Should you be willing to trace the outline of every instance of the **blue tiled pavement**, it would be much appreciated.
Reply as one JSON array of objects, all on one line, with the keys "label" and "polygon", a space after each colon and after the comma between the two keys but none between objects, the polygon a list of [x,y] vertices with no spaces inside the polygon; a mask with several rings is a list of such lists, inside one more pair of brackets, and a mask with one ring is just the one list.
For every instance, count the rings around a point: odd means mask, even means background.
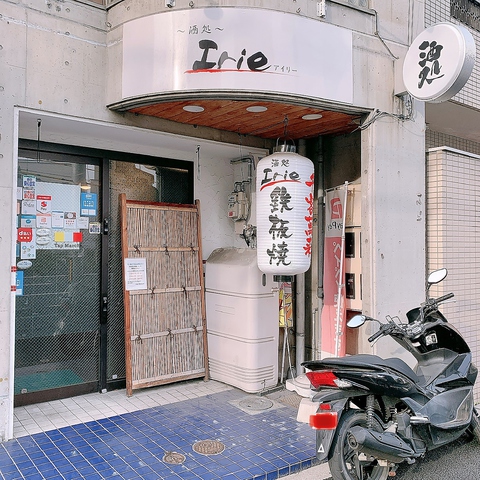
[{"label": "blue tiled pavement", "polygon": [[[314,462],[315,446],[315,435],[308,425],[296,422],[296,409],[288,406],[261,411],[252,416],[231,403],[245,397],[245,393],[233,389],[224,392],[72,426],[24,437],[0,444],[0,476],[2,480],[24,479],[29,480],[52,479],[59,480],[135,479],[156,480],[201,479],[205,480],[254,479],[272,480],[311,466]],[[225,445],[223,452],[215,455],[203,455],[193,451],[192,444],[202,440],[217,440]],[[185,455],[185,461],[178,465],[169,464],[163,459],[169,452]]]}]

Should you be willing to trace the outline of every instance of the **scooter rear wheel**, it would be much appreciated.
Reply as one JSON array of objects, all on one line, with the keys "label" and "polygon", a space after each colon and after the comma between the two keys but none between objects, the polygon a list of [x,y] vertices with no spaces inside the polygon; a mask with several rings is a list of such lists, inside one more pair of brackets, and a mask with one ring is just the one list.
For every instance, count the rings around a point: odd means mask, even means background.
[{"label": "scooter rear wheel", "polygon": [[[347,439],[348,432],[354,425],[367,426],[366,413],[359,410],[349,410],[341,416],[340,420],[332,445],[332,455],[329,461],[329,465],[332,476],[335,480],[386,480],[388,476],[389,468],[385,466],[380,466],[375,459],[373,462],[359,461],[355,452],[349,445]],[[383,430],[378,420],[374,419],[373,428],[378,431]]]}]

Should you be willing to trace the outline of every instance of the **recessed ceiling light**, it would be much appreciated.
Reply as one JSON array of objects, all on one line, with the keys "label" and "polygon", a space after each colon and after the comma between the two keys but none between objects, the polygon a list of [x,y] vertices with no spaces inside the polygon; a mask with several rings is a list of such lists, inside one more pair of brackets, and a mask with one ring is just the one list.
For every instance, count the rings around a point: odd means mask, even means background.
[{"label": "recessed ceiling light", "polygon": [[199,113],[204,111],[204,108],[200,106],[196,105],[186,105],[188,106],[184,106],[183,109],[184,110],[188,112],[195,113]]},{"label": "recessed ceiling light", "polygon": [[251,106],[246,108],[247,111],[253,113],[258,113],[263,112],[267,110],[267,107],[258,105],[254,106]]},{"label": "recessed ceiling light", "polygon": [[323,117],[321,114],[307,114],[301,117],[304,120],[314,120],[319,119]]}]

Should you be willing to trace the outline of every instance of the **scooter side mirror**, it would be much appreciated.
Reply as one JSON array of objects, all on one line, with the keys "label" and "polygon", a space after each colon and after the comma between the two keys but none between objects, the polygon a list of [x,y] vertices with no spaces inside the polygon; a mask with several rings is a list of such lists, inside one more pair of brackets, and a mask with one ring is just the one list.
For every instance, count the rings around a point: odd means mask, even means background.
[{"label": "scooter side mirror", "polygon": [[432,272],[428,277],[427,281],[429,285],[431,285],[439,283],[445,279],[448,273],[446,268],[443,268]]},{"label": "scooter side mirror", "polygon": [[347,322],[347,326],[351,328],[357,328],[361,326],[365,323],[366,319],[367,318],[363,315],[359,314],[354,316]]}]

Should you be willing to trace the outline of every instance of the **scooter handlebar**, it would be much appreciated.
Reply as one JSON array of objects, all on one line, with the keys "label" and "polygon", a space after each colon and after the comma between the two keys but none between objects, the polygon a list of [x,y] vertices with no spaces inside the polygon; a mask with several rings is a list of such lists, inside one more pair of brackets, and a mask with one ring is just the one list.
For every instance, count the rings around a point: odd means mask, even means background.
[{"label": "scooter handlebar", "polygon": [[438,304],[443,302],[449,299],[454,297],[454,293],[449,293],[447,294],[442,296],[435,299],[435,303]]},{"label": "scooter handlebar", "polygon": [[389,326],[385,324],[381,324],[380,328],[378,331],[368,338],[368,342],[370,342],[370,343],[374,341],[381,336],[386,334],[386,330],[387,330],[385,327]]},{"label": "scooter handlebar", "polygon": [[441,296],[437,298],[433,298],[429,299],[426,303],[422,305],[423,310],[425,313],[431,310],[432,309],[436,310],[439,304],[455,296],[454,295],[453,293],[448,293],[448,294]]},{"label": "scooter handlebar", "polygon": [[[381,324],[380,329],[368,338],[368,342],[372,343],[373,342],[380,337],[384,335],[388,335],[394,332],[405,335],[410,338],[414,338],[423,332],[423,322],[417,321],[412,324],[404,326],[399,326],[394,323]],[[424,311],[430,308],[436,308],[437,305],[449,299],[454,297],[454,293],[449,293],[435,299],[431,299],[425,304],[423,306]],[[365,318],[369,320],[376,320],[370,317]]]},{"label": "scooter handlebar", "polygon": [[378,338],[383,335],[383,332],[380,330],[368,338],[368,342],[370,342],[370,343],[374,341]]}]

